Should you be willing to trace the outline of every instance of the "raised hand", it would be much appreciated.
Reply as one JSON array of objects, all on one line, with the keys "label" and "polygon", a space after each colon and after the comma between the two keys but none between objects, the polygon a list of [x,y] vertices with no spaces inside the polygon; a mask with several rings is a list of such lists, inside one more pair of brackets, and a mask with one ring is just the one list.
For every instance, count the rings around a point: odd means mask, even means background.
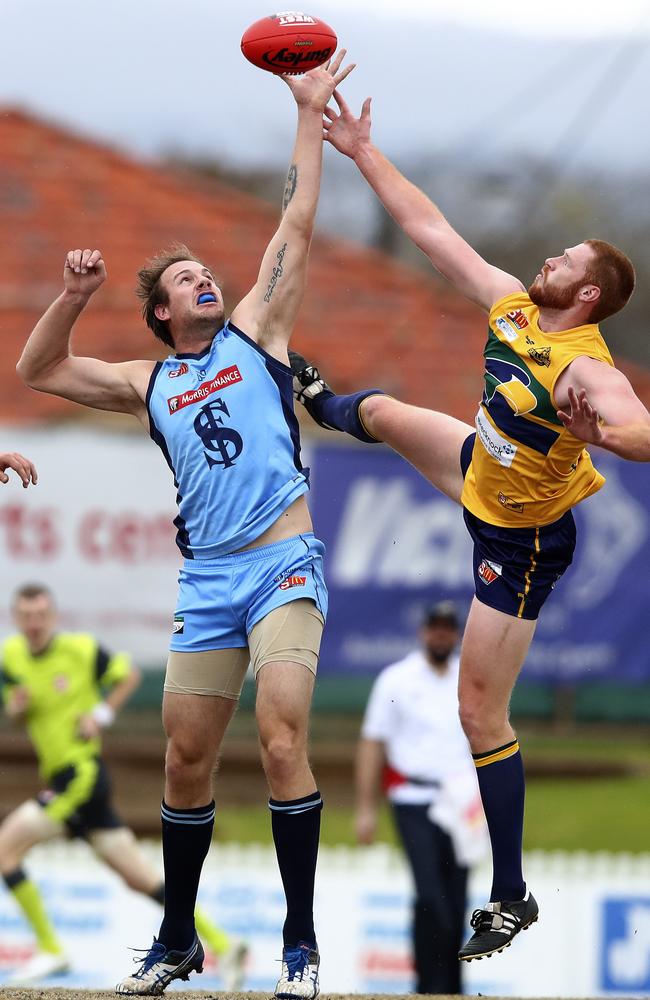
[{"label": "raised hand", "polygon": [[370,112],[371,98],[367,98],[363,103],[360,117],[356,119],[339,91],[334,89],[333,96],[338,107],[338,114],[330,107],[325,107],[323,124],[324,132],[324,138],[329,142],[340,152],[354,159],[364,144],[369,144],[371,123]]},{"label": "raised hand", "polygon": [[38,478],[36,469],[32,462],[21,455],[17,453],[0,453],[0,483],[6,483],[10,480],[5,471],[10,468],[15,471],[21,480],[24,488],[28,487],[30,483],[37,484]]},{"label": "raised hand", "polygon": [[341,70],[341,65],[346,54],[346,50],[342,49],[326,63],[300,76],[284,74],[281,77],[290,88],[298,105],[323,112],[339,84],[352,72],[356,64],[350,64]]},{"label": "raised hand", "polygon": [[566,429],[577,438],[591,444],[600,444],[603,439],[603,433],[601,428],[599,415],[589,402],[586,392],[583,388],[577,394],[573,386],[568,386],[569,411],[558,410],[557,414]]},{"label": "raised hand", "polygon": [[100,286],[107,277],[107,272],[100,250],[78,249],[68,251],[64,268],[64,285],[67,293],[86,297],[90,297]]}]

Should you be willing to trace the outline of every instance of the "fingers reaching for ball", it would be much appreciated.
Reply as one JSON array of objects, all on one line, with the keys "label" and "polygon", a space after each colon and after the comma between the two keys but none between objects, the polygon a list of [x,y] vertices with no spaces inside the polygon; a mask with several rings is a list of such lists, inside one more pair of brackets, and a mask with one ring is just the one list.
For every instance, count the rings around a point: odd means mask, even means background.
[{"label": "fingers reaching for ball", "polygon": [[288,73],[282,75],[282,79],[290,88],[299,107],[308,107],[323,112],[337,87],[352,71],[355,67],[354,62],[341,68],[346,55],[346,50],[342,49],[326,63],[299,76]]},{"label": "fingers reaching for ball", "polygon": [[331,106],[326,106],[323,110],[323,138],[329,142],[340,152],[354,159],[365,145],[370,144],[371,116],[370,118],[371,98],[367,98],[363,103],[359,119],[355,117],[338,89],[335,89],[332,95],[338,107],[338,113]]}]

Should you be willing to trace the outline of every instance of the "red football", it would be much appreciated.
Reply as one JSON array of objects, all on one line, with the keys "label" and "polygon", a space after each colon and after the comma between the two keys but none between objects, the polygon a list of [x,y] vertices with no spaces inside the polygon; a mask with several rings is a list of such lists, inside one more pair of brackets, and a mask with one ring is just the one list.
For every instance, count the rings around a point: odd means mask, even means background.
[{"label": "red football", "polygon": [[337,38],[332,28],[315,16],[293,11],[286,11],[262,18],[251,25],[242,35],[241,48],[244,56],[256,66],[276,74],[289,73],[296,74],[303,73],[327,61],[336,50]]}]

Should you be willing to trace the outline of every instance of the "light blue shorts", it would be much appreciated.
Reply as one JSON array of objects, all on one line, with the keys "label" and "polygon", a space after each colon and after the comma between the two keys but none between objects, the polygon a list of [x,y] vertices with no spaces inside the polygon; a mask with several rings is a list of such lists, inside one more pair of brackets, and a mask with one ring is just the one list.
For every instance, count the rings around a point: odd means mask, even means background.
[{"label": "light blue shorts", "polygon": [[170,650],[191,652],[248,646],[248,636],[254,626],[275,608],[302,598],[312,599],[325,619],[327,614],[327,592],[323,575],[324,545],[310,532],[268,545],[208,560],[186,560],[179,574],[179,591]]}]

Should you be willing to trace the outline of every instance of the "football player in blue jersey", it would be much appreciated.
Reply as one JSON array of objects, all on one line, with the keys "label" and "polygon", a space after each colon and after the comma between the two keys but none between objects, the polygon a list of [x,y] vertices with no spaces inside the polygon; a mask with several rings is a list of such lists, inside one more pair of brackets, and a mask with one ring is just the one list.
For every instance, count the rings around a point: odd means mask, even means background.
[{"label": "football player in blue jersey", "polygon": [[145,425],[171,468],[178,493],[177,540],[184,558],[165,684],[163,719],[168,739],[162,829],[165,870],[165,912],[161,928],[138,971],[117,984],[120,994],[157,995],[173,980],[202,970],[203,950],[196,933],[193,913],[202,865],[210,844],[213,826],[212,774],[223,735],[235,708],[250,660],[257,683],[256,712],[263,764],[269,784],[272,828],[287,904],[278,997],[315,997],[318,993],[318,952],[313,920],[313,895],[322,803],[307,758],[308,717],[327,603],[322,571],[323,545],[315,539],[305,498],[308,487],[307,470],[302,469],[287,347],[304,291],[308,255],[320,185],[323,139],[322,114],[333,92],[354,66],[343,67],[344,49],[330,63],[299,77],[284,78],[297,103],[298,123],[294,153],[285,188],[281,221],[264,254],[256,283],[225,323],[223,297],[210,269],[181,244],[155,258],[138,275],[146,324],[174,352],[163,362],[137,361],[113,364],[70,354],[70,335],[75,322],[107,274],[100,250],[70,250],[64,265],[64,290],[35,326],[17,368],[28,385],[100,409],[131,413]]}]

